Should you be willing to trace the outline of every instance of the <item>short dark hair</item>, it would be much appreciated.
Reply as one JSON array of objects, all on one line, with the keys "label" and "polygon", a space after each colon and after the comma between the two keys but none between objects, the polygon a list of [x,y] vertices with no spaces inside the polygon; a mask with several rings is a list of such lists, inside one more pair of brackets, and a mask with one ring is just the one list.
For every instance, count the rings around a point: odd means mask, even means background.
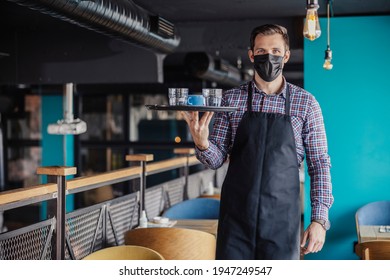
[{"label": "short dark hair", "polygon": [[278,34],[282,35],[283,39],[284,39],[285,43],[286,50],[289,50],[289,37],[286,28],[282,26],[274,24],[266,24],[254,28],[251,33],[250,40],[250,47],[253,52],[254,50],[255,38],[259,35],[271,35]]}]

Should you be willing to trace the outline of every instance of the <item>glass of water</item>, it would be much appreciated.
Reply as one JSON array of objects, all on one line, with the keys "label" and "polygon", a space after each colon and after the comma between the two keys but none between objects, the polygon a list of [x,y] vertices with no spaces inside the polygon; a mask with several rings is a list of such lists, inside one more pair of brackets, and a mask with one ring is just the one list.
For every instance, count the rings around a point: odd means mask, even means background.
[{"label": "glass of water", "polygon": [[216,88],[205,88],[201,90],[206,102],[206,106],[217,106],[215,107],[221,106],[222,96],[222,89]]},{"label": "glass of water", "polygon": [[187,105],[188,93],[188,88],[170,88],[168,89],[169,105],[173,106],[180,105]]}]

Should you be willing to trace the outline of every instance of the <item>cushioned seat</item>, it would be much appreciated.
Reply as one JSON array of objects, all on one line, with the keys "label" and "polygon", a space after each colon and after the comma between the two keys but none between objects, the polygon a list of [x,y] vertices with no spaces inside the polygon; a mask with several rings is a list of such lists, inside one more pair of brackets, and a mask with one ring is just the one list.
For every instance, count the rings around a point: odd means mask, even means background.
[{"label": "cushioned seat", "polygon": [[146,247],[138,246],[133,246],[126,245],[122,246],[117,246],[105,248],[94,252],[82,259],[84,260],[164,260],[163,256],[155,250]]},{"label": "cushioned seat", "polygon": [[174,205],[166,210],[162,215],[171,219],[218,219],[219,215],[220,200],[216,199],[208,198],[197,198],[193,199],[187,200]]}]

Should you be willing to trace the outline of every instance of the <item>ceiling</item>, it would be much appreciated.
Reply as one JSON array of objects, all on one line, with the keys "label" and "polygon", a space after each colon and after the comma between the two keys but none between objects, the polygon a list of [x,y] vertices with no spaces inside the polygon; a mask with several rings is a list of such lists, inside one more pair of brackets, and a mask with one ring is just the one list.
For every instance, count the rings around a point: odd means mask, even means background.
[{"label": "ceiling", "polygon": [[[207,0],[188,0],[184,1],[180,0],[134,0],[135,3],[176,23],[183,22],[195,22],[245,20],[279,18],[304,17],[306,12],[306,0]],[[335,16],[377,15],[390,13],[390,1],[386,0],[333,0],[333,5]],[[320,16],[326,14],[326,0],[319,0],[320,7],[318,11]]]},{"label": "ceiling", "polygon": [[[171,0],[134,0],[132,1],[152,14],[158,15],[174,24],[178,31],[181,39],[177,52],[183,52],[203,51],[218,56],[234,64],[241,58],[243,65],[249,65],[247,51],[250,31],[254,26],[270,22],[285,25],[289,31],[292,54],[290,62],[292,68],[290,73],[302,76],[303,66],[303,39],[301,31],[306,10],[306,0],[300,0]],[[22,30],[26,33],[37,34],[36,38],[42,38],[54,30],[60,32],[71,34],[81,28],[39,12],[6,0],[0,0],[0,32],[12,30]],[[390,15],[390,0],[333,0],[333,12],[335,17],[344,16]],[[319,16],[326,16],[326,0],[319,0]],[[89,30],[81,32],[82,36],[75,36],[72,43],[77,44],[87,40],[84,36],[85,32],[94,33]],[[51,44],[54,39],[48,38],[46,42],[38,41],[30,42],[34,44]],[[0,59],[5,52],[0,41]],[[52,48],[58,48],[58,42]],[[94,48],[102,47],[95,44]],[[69,36],[62,40],[68,40]]]},{"label": "ceiling", "polygon": [[[212,21],[236,21],[268,19],[302,18],[305,16],[306,0],[200,0],[137,0],[133,0],[133,2],[151,12],[160,15],[166,19],[176,24],[192,22],[204,23]],[[390,0],[333,0],[334,16],[350,16],[373,15],[381,15],[390,14]],[[47,16],[39,13],[38,11],[32,11],[25,7],[21,7],[6,0],[0,0],[0,22],[12,25],[23,25],[28,24],[37,25],[47,20]],[[318,11],[320,16],[326,15],[326,0],[319,0],[320,7]]]}]

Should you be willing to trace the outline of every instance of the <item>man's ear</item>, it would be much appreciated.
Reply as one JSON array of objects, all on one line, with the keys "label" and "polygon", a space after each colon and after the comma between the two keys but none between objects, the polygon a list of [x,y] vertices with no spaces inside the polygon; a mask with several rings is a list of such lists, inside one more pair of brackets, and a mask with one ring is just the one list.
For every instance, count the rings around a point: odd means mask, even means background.
[{"label": "man's ear", "polygon": [[254,61],[254,55],[252,50],[250,48],[248,51],[248,56],[251,62],[253,63]]},{"label": "man's ear", "polygon": [[291,55],[290,50],[287,50],[284,56],[283,62],[286,63],[287,63],[290,57],[290,53]]}]

